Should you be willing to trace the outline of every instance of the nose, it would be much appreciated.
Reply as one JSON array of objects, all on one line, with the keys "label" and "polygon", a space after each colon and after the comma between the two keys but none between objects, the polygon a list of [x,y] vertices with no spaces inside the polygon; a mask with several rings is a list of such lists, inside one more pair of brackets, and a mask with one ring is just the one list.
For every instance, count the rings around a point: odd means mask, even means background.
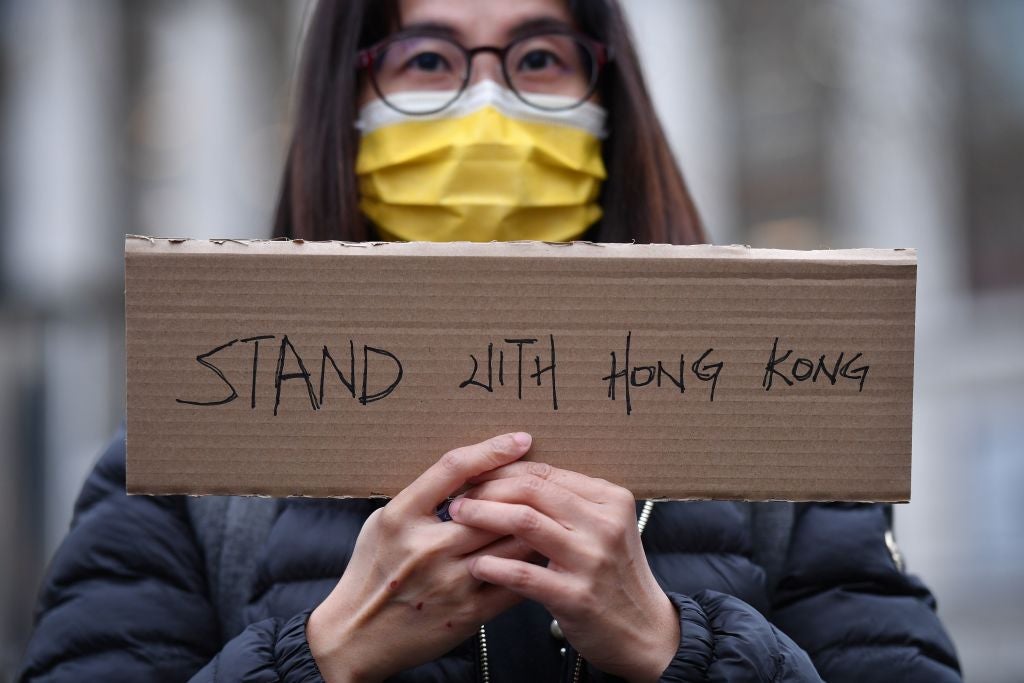
[{"label": "nose", "polygon": [[503,79],[501,61],[498,54],[489,52],[481,52],[473,55],[470,67],[470,84],[473,85],[483,81],[490,80],[496,83],[502,83]]}]

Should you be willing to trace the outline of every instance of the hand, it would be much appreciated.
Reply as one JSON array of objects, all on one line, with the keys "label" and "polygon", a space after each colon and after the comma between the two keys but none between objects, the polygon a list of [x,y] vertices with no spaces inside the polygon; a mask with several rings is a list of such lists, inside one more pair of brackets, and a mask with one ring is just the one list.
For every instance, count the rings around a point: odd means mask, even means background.
[{"label": "hand", "polygon": [[525,544],[505,534],[439,521],[434,512],[440,502],[464,486],[467,479],[519,459],[530,447],[529,434],[503,435],[473,446],[449,451],[385,506],[370,515],[359,534],[350,563],[331,595],[312,612],[307,624],[307,637],[312,653],[326,681],[375,681],[442,655],[472,635],[484,623],[522,599],[517,594],[499,586],[483,583],[469,572],[469,564],[483,551],[491,557],[520,562],[536,556]]},{"label": "hand", "polygon": [[470,571],[477,578],[543,604],[558,621],[569,642],[585,658],[602,671],[634,681],[656,681],[670,663],[679,646],[680,632],[677,612],[650,570],[636,525],[635,499],[628,490],[604,481],[542,463],[518,461],[474,478],[476,485],[450,505],[453,519],[466,527],[518,538],[550,560],[546,568],[512,558],[478,552],[470,562]]}]

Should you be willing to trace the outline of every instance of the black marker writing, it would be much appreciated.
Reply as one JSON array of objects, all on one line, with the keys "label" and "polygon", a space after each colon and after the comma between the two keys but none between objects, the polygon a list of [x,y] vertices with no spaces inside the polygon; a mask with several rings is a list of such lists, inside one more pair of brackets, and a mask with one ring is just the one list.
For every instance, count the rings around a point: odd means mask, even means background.
[{"label": "black marker writing", "polygon": [[[487,352],[486,373],[481,368],[481,363],[474,354],[469,354],[472,365],[468,378],[458,385],[459,389],[470,387],[478,387],[490,393],[495,391],[493,366],[495,349],[493,342],[488,342]],[[558,410],[556,372],[557,360],[554,336],[549,333],[550,360],[542,367],[541,353],[535,354],[533,361],[535,370],[527,375],[528,378],[535,379],[537,388],[543,386],[543,378],[549,375],[553,410]],[[503,342],[516,346],[517,359],[516,370],[516,394],[518,400],[522,400],[524,371],[528,372],[524,363],[524,347],[537,343],[538,338],[506,338]],[[498,349],[498,386],[505,386],[505,378],[504,349]]]},{"label": "black marker writing", "polygon": [[517,394],[519,399],[522,400],[522,384],[523,358],[523,346],[529,344],[534,344],[538,340],[535,338],[524,338],[520,339],[505,339],[506,343],[517,345],[518,349],[517,380]]},{"label": "black marker writing", "polygon": [[[673,376],[662,360],[650,365],[630,364],[632,349],[631,331],[627,331],[622,367],[619,370],[618,357],[615,351],[611,351],[611,371],[601,380],[608,383],[607,395],[610,400],[616,400],[616,385],[622,379],[624,400],[627,416],[633,412],[633,395],[631,390],[645,387],[652,384],[659,388],[663,386],[663,379],[667,379],[666,385],[670,383],[679,389],[679,394],[685,394],[685,354],[680,354],[679,359],[678,374]],[[709,400],[714,401],[717,382],[724,365],[723,361],[713,363],[705,361],[714,352],[714,348],[707,348],[690,367],[691,371],[697,379],[711,384]]]},{"label": "black marker writing", "polygon": [[556,382],[555,377],[556,357],[553,335],[549,335],[550,341],[551,362],[545,367],[541,368],[539,355],[535,356],[535,361],[536,371],[529,376],[536,379],[538,387],[542,386],[541,378],[543,374],[550,373],[552,396],[553,410],[558,410]]},{"label": "black marker writing", "polygon": [[[363,347],[363,370],[362,391],[358,401],[364,405],[385,398],[393,392],[400,382],[403,376],[403,368],[401,363],[397,357],[392,353],[386,350],[365,345]],[[395,377],[387,387],[373,394],[368,394],[368,378],[369,374],[368,365],[368,354],[372,353],[389,358],[395,363]]]},{"label": "black marker writing", "polygon": [[319,403],[323,406],[324,399],[326,363],[329,361],[340,381],[349,392],[351,397],[356,397],[355,380],[355,354],[353,341],[349,339],[349,379],[347,379],[338,367],[327,346],[323,346],[322,353],[321,368],[319,388]]},{"label": "black marker writing", "polygon": [[259,344],[259,340],[268,340],[276,338],[272,335],[260,335],[239,340],[244,343],[253,342],[254,345],[252,371],[251,394],[251,408],[255,410],[256,404],[256,381],[258,370]]},{"label": "black marker writing", "polygon": [[[722,361],[704,364],[705,359],[713,352],[714,348],[708,348],[692,365],[692,372],[701,380],[706,382],[711,381],[710,401],[714,402],[715,389],[717,385],[718,378],[724,365]],[[708,371],[713,369],[713,373]]]},{"label": "black marker writing", "polygon": [[858,392],[862,392],[870,366],[865,364],[855,368],[851,367],[863,354],[859,352],[847,359],[845,352],[840,352],[834,363],[830,366],[826,361],[826,354],[820,355],[816,362],[807,357],[797,357],[789,364],[789,357],[794,353],[792,349],[786,350],[783,355],[779,355],[779,337],[776,337],[766,364],[762,384],[765,391],[770,391],[776,379],[780,379],[788,386],[793,386],[797,382],[809,380],[815,384],[818,380],[819,376],[823,375],[834,386],[840,378],[850,379],[858,382]]},{"label": "black marker writing", "polygon": [[[281,396],[281,389],[284,381],[299,379],[304,380],[311,406],[314,411],[320,408],[310,380],[310,375],[305,366],[301,357],[295,349],[287,335],[284,335],[281,341],[275,380],[275,386],[276,392],[274,410],[274,415],[277,415]],[[285,363],[285,353],[286,347],[290,350],[300,368],[299,372],[285,374],[283,371]]]},{"label": "black marker writing", "polygon": [[229,403],[237,398],[238,394],[235,388],[222,371],[207,359],[222,350],[230,347],[239,341],[237,338],[227,343],[214,348],[206,353],[197,355],[196,360],[197,362],[213,371],[227,386],[230,390],[230,394],[225,398],[220,400],[206,402],[181,399],[175,399],[178,403],[201,406],[210,406],[221,405]]},{"label": "black marker writing", "polygon": [[[470,357],[473,363],[473,368],[470,377],[459,385],[460,390],[470,385],[478,386],[493,394],[492,375],[493,343],[488,343],[487,356],[487,380],[486,384],[476,380],[476,376],[478,369],[478,361],[474,355],[470,353]],[[499,379],[503,381],[503,368],[499,368]]]},{"label": "black marker writing", "polygon": [[602,381],[608,381],[608,396],[612,401],[616,400],[615,392],[616,380],[621,377],[624,381],[624,388],[626,411],[628,416],[632,411],[630,393],[630,382],[626,379],[628,370],[631,341],[631,331],[627,332],[623,368],[621,371],[617,371],[616,356],[616,351],[610,351],[611,359],[611,369],[610,374],[602,378]]},{"label": "black marker writing", "polygon": [[[404,372],[401,362],[397,356],[388,350],[367,345],[363,345],[363,354],[361,390],[357,397],[356,355],[354,342],[350,339],[348,343],[347,375],[338,364],[327,345],[322,346],[319,386],[319,394],[314,389],[314,381],[300,353],[287,335],[283,335],[278,348],[277,361],[274,371],[274,385],[275,397],[273,414],[278,415],[281,408],[282,388],[288,380],[303,380],[311,409],[315,411],[320,410],[324,405],[329,364],[350,397],[357,398],[360,404],[365,405],[381,400],[392,394],[401,382]],[[251,367],[251,408],[256,409],[260,341],[277,339],[276,335],[259,335],[230,341],[196,357],[197,362],[211,371],[226,385],[230,392],[225,398],[212,401],[201,401],[176,398],[177,403],[199,406],[215,406],[229,403],[239,396],[235,386],[224,371],[210,360],[212,356],[240,342],[253,344],[253,355]],[[371,357],[383,358],[393,365],[393,374],[388,379],[387,385],[376,391],[372,391],[369,377]],[[287,365],[295,365],[297,369],[286,371]],[[374,368],[375,377],[381,373],[380,368]]]}]

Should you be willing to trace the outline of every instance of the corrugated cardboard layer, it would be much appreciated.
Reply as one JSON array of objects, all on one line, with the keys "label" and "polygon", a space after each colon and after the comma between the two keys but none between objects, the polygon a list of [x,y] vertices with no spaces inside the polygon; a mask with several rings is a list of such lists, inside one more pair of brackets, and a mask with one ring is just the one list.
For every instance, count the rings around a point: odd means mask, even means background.
[{"label": "corrugated cardboard layer", "polygon": [[747,499],[906,501],[910,496],[912,392],[916,258],[912,250],[780,251],[737,247],[515,243],[398,244],[190,241],[128,237],[126,244],[128,490],[133,493],[253,494],[327,496],[394,495],[447,450],[502,433],[524,429],[535,436],[530,457],[620,483],[639,497]]}]

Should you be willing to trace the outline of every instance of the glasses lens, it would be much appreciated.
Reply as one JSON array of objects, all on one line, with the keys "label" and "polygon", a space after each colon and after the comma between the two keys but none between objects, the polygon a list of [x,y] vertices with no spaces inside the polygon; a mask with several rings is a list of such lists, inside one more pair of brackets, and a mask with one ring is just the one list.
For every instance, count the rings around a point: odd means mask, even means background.
[{"label": "glasses lens", "polygon": [[389,105],[403,112],[413,114],[430,113],[442,109],[456,99],[466,79],[467,65],[464,51],[455,43],[441,38],[416,36],[403,38],[388,43],[377,56],[372,73],[379,93]]},{"label": "glasses lens", "polygon": [[554,110],[571,108],[578,105],[591,95],[596,78],[596,62],[590,47],[571,35],[554,33],[527,37],[511,45],[507,53],[505,66],[510,83],[522,99],[538,108]]}]

